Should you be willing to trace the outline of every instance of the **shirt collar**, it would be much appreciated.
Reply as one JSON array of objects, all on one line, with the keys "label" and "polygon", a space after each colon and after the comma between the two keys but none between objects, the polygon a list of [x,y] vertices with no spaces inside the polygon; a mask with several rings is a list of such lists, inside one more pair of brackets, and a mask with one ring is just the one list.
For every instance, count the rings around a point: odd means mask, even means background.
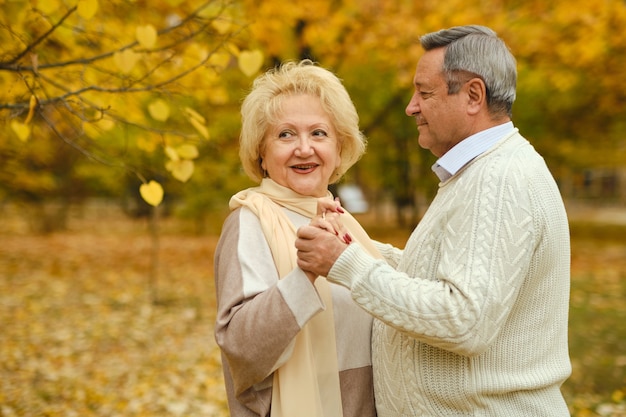
[{"label": "shirt collar", "polygon": [[461,141],[442,156],[436,162],[431,168],[442,182],[445,181],[454,175],[465,165],[475,158],[488,150],[503,137],[514,130],[514,126],[512,122],[502,124],[477,133]]}]

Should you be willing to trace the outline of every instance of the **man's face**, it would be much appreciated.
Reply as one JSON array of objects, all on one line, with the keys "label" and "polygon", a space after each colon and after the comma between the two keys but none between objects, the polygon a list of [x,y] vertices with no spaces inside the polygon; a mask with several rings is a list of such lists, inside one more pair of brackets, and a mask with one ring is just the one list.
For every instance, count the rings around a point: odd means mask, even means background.
[{"label": "man's face", "polygon": [[448,88],[442,71],[445,48],[439,48],[426,52],[418,62],[413,80],[415,91],[405,110],[407,115],[415,117],[417,128],[419,132],[419,144],[422,148],[430,150],[435,156],[440,157],[467,136],[468,122],[466,111],[467,99],[464,87],[458,94],[448,95]]}]

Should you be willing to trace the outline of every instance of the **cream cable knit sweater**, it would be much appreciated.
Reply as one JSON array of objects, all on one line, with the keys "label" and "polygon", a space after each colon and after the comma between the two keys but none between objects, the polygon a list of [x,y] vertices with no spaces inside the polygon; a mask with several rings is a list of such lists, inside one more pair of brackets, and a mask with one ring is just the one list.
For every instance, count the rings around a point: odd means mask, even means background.
[{"label": "cream cable knit sweater", "polygon": [[566,213],[557,187],[543,160],[523,137],[516,133],[499,141],[494,148],[475,159],[440,187],[439,192],[402,251],[382,243],[379,248],[388,263],[369,257],[357,244],[350,245],[334,265],[327,278],[349,288],[355,301],[375,317],[372,342],[376,401],[378,417],[397,416],[569,416],[568,410],[560,392],[560,385],[571,373],[567,344],[570,261],[569,234]]}]

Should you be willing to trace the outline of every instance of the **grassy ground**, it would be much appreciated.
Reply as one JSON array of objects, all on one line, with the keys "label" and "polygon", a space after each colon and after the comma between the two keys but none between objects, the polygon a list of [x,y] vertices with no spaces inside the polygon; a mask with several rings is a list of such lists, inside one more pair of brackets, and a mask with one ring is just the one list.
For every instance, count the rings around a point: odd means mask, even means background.
[{"label": "grassy ground", "polygon": [[[227,416],[219,353],[212,335],[215,305],[212,277],[212,261],[216,237],[211,235],[196,236],[179,223],[166,219],[161,225],[156,276],[154,266],[154,247],[145,221],[124,219],[115,209],[105,207],[74,214],[68,231],[45,236],[31,235],[27,224],[13,211],[4,210],[0,215],[0,367],[0,417],[19,416]],[[574,372],[563,388],[573,416],[626,416],[626,310],[624,306],[626,291],[626,227],[578,223],[572,225],[573,239],[571,323],[570,345]],[[374,237],[402,245],[408,235],[407,231],[371,226],[370,231]]]},{"label": "grassy ground", "polygon": [[572,377],[565,384],[564,391],[575,416],[595,415],[610,416],[626,416],[626,226],[592,224],[581,222],[572,223],[572,284],[570,308],[570,351],[573,367]]}]

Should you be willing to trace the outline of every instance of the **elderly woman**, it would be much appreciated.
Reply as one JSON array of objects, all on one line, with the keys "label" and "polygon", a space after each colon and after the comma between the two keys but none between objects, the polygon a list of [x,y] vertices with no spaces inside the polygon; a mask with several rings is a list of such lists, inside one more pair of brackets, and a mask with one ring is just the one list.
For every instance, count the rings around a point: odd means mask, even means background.
[{"label": "elderly woman", "polygon": [[352,301],[349,291],[320,277],[307,275],[297,265],[294,244],[298,227],[309,223],[319,210],[318,203],[333,216],[340,216],[344,229],[333,223],[327,227],[346,241],[356,240],[375,256],[379,255],[360,225],[332,199],[327,186],[337,181],[365,152],[365,139],[359,129],[357,112],[344,86],[333,73],[306,60],[298,63],[287,63],[260,76],[242,105],[242,129],[240,139],[240,158],[246,174],[261,185],[237,193],[230,201],[231,213],[225,221],[215,256],[215,275],[218,306],[215,335],[222,352],[225,382],[231,416],[366,417],[376,415],[373,397],[370,340],[372,319]]}]

